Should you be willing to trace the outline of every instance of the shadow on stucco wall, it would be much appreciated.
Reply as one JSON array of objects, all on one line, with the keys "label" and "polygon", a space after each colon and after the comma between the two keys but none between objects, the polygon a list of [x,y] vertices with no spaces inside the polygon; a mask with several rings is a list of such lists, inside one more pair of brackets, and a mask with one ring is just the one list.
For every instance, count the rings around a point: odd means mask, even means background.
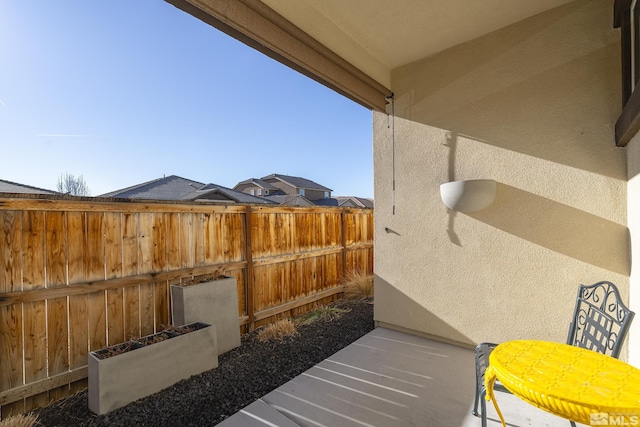
[{"label": "shadow on stucco wall", "polygon": [[[374,304],[374,321],[384,320],[383,326],[423,336],[437,340],[451,343],[472,349],[477,344],[446,321],[442,315],[436,315],[425,307],[378,275],[374,275],[374,290],[375,300],[384,301],[384,304]],[[439,305],[443,304],[449,306],[448,314],[452,320],[462,317],[456,314],[456,310],[468,310],[467,306],[460,304],[454,304],[450,295],[439,294],[440,302],[432,300],[434,304]],[[419,332],[429,329],[430,333]],[[425,288],[429,279],[425,278]],[[436,290],[432,287],[431,291]]]},{"label": "shadow on stucco wall", "polygon": [[[615,148],[614,126],[620,112],[619,69],[619,36],[608,20],[594,20],[590,10],[604,8],[607,13],[612,14],[612,6],[580,0],[554,9],[393,71],[392,78],[397,99],[395,112],[398,117],[468,136],[475,140],[530,156],[621,180],[626,179],[624,150]],[[582,33],[585,28],[591,28],[599,42],[586,43]],[[548,42],[556,43],[553,50],[548,49]],[[429,76],[418,81],[414,76]]]},{"label": "shadow on stucco wall", "polygon": [[631,270],[630,237],[628,228],[616,223],[549,199],[508,185],[498,183],[497,195],[493,205],[488,209],[466,214],[471,217],[530,242],[583,262],[620,274],[628,276]]}]

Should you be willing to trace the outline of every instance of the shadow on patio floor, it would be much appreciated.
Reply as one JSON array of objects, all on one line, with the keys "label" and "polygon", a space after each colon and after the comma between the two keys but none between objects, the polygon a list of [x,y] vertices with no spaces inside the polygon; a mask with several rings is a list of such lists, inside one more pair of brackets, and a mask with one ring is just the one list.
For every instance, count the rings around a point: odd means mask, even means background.
[{"label": "shadow on patio floor", "polygon": [[[474,358],[471,350],[384,328],[378,328],[242,410],[218,425],[223,427],[276,426],[280,427],[299,426],[381,426],[480,427],[480,419],[471,415],[474,395]],[[539,410],[511,395],[499,393],[498,401],[509,426],[564,427],[569,425],[568,421]],[[493,408],[488,404],[489,426],[500,426]]]}]

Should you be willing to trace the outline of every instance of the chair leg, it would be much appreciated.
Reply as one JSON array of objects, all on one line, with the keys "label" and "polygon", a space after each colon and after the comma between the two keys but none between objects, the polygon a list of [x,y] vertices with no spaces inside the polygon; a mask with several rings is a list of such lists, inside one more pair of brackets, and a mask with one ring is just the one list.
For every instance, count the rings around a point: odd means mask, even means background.
[{"label": "chair leg", "polygon": [[486,397],[486,391],[483,386],[483,388],[480,394],[481,410],[481,427],[487,427],[486,408],[486,400],[485,395]]},{"label": "chair leg", "polygon": [[476,381],[476,387],[475,394],[474,407],[472,411],[472,413],[474,416],[478,416],[479,415],[478,410],[478,405],[480,398],[480,390],[478,385],[478,381]]}]

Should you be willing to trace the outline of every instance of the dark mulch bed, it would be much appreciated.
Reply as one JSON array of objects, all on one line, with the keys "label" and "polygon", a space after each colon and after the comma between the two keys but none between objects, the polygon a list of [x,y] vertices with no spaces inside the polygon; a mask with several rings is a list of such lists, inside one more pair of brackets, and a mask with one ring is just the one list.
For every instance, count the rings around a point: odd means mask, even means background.
[{"label": "dark mulch bed", "polygon": [[220,357],[218,368],[190,378],[160,392],[102,416],[96,416],[88,410],[86,390],[37,411],[38,421],[44,426],[213,426],[331,355],[364,335],[373,329],[373,305],[368,302],[355,302],[339,301],[331,305],[351,310],[337,319],[326,321],[318,321],[309,325],[298,327],[298,335],[286,338],[282,341],[258,342],[255,332],[242,337],[242,345]]}]

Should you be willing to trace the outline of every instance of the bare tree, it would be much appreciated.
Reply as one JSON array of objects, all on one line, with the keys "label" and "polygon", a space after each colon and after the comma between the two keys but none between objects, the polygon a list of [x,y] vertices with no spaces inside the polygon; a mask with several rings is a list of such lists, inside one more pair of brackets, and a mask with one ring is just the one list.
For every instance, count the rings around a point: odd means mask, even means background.
[{"label": "bare tree", "polygon": [[89,188],[82,175],[76,177],[72,174],[68,173],[63,173],[59,178],[57,184],[57,191],[61,193],[68,194],[76,196],[90,196],[91,194],[90,188]]}]

